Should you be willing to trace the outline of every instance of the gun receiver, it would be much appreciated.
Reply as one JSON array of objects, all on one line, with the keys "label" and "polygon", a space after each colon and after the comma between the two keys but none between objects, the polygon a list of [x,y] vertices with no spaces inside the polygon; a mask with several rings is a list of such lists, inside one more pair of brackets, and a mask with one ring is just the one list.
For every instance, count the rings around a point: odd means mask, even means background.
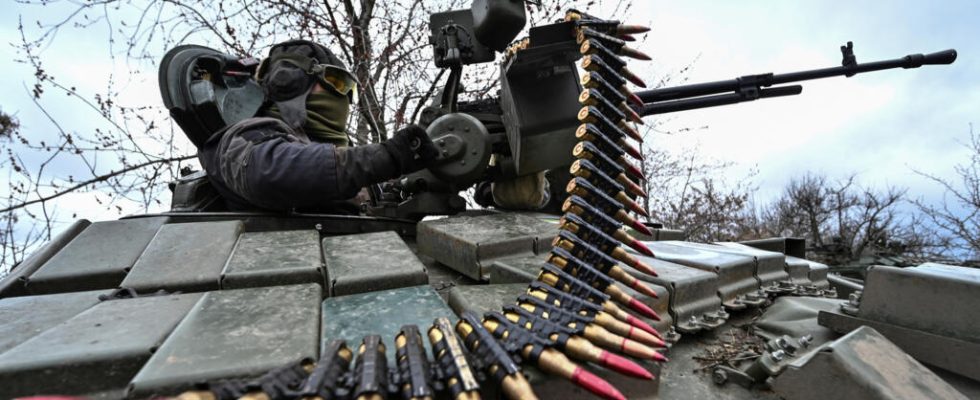
[{"label": "gun receiver", "polygon": [[743,76],[735,79],[678,86],[674,87],[648,90],[634,93],[645,103],[642,107],[637,107],[637,112],[644,116],[732,104],[765,98],[795,95],[802,93],[802,86],[798,85],[770,88],[774,85],[839,76],[851,77],[857,74],[897,68],[911,69],[926,65],[944,65],[953,63],[958,55],[953,49],[927,54],[912,54],[901,58],[858,64],[854,55],[852,42],[848,42],[846,46],[841,46],[843,58],[842,66],[780,74],[769,73]]}]

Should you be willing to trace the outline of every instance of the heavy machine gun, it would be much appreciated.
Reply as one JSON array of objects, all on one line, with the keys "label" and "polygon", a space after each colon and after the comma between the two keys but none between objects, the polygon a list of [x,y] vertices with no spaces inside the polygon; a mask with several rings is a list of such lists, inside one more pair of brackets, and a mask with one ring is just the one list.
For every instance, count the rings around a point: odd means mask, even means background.
[{"label": "heavy machine gun", "polygon": [[[597,66],[606,70],[605,76],[619,76],[616,82],[591,82],[581,79],[576,62],[587,54],[611,51],[600,46],[583,47],[576,41],[577,21],[567,21],[531,27],[526,37],[505,48],[525,26],[524,2],[517,0],[475,0],[470,8],[433,14],[430,20],[431,41],[435,65],[450,72],[439,96],[421,112],[420,121],[442,152],[442,165],[404,177],[377,194],[369,214],[418,219],[426,215],[451,214],[464,210],[467,204],[458,193],[476,185],[478,197],[492,183],[551,170],[564,172],[573,161],[572,149],[578,142],[574,133],[581,120],[576,117],[582,107],[578,100],[584,86],[611,85],[627,99],[633,99],[630,109],[640,116],[644,116],[731,104],[765,98],[797,95],[803,91],[800,85],[778,86],[795,82],[898,68],[915,68],[925,65],[951,64],[956,58],[956,50],[949,50],[928,54],[914,54],[893,60],[857,63],[851,41],[841,48],[843,59],[842,66],[781,74],[769,73],[743,76],[736,79],[630,92],[623,83],[640,81],[635,75],[619,66]],[[499,65],[499,90],[495,98],[473,101],[460,101],[462,68],[466,65],[494,62],[495,52],[507,51]],[[558,182],[567,181],[567,175],[562,175]],[[562,197],[551,201],[561,204]]]}]

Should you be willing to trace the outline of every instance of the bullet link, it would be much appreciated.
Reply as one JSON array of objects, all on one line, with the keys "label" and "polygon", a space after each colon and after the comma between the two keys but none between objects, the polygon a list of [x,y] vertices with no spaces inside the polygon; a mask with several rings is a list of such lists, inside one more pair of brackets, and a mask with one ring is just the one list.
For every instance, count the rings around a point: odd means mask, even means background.
[{"label": "bullet link", "polygon": [[612,142],[615,146],[606,151],[617,154],[621,154],[626,153],[638,160],[642,160],[642,155],[640,151],[628,143],[625,139],[627,135],[618,125],[614,124],[599,112],[597,108],[589,106],[585,106],[578,112],[578,119],[584,123],[577,128],[576,137],[581,140],[591,140],[589,141],[602,140],[598,137],[604,137],[606,141]]},{"label": "bullet link", "polygon": [[[625,174],[625,168],[620,163],[601,152],[595,145],[587,141],[583,141],[576,144],[573,150],[573,156],[580,159],[588,159],[598,166],[607,174],[616,178],[616,180],[625,185],[628,182],[635,185],[636,183]],[[636,179],[646,182],[642,175]]]},{"label": "bullet link", "polygon": [[637,106],[643,107],[644,103],[641,99],[624,85],[614,85],[607,81],[598,74],[591,72],[586,72],[582,77],[580,83],[585,87],[599,90],[608,100],[617,102],[619,101],[628,100]]},{"label": "bullet link", "polygon": [[[525,360],[535,363],[540,369],[550,374],[561,376],[603,398],[610,399],[625,399],[619,391],[606,381],[592,374],[570,360],[563,354],[552,348],[542,346],[533,342],[527,342],[522,349],[522,355]],[[516,339],[511,335],[519,335],[521,340],[526,340],[526,335],[534,335],[529,332],[519,332],[520,328],[498,313],[489,312],[485,316],[483,326],[489,331],[502,340]],[[515,340],[514,344],[521,344]]]},{"label": "bullet link", "polygon": [[[618,200],[612,198],[583,178],[579,177],[574,177],[566,187],[566,192],[573,195],[577,195],[585,199],[591,204],[604,213],[626,224],[630,224],[638,229],[647,229],[635,219],[631,217],[625,212],[623,204]],[[633,260],[628,261],[633,262]]]},{"label": "bullet link", "polygon": [[577,116],[582,123],[576,130],[576,137],[581,140],[585,140],[595,142],[597,147],[604,153],[611,157],[620,156],[623,154],[628,153],[639,160],[639,151],[632,148],[625,139],[627,135],[625,131],[604,116],[596,108],[589,106],[581,108]]},{"label": "bullet link", "polygon": [[587,40],[592,40],[601,43],[611,50],[616,51],[625,45],[626,41],[620,38],[597,31],[589,27],[580,27],[576,35],[576,40],[578,44],[580,44]]},{"label": "bullet link", "polygon": [[623,121],[627,119],[639,124],[643,124],[642,118],[637,112],[622,101],[615,103],[604,97],[598,90],[587,88],[582,91],[579,97],[580,104],[598,107],[603,114],[610,115],[610,119],[616,121],[621,121],[616,125],[625,131],[630,137],[642,143],[642,136],[633,128]]},{"label": "bullet link", "polygon": [[[617,221],[630,226],[644,234],[652,236],[652,232],[648,228],[625,212],[618,203],[609,204],[603,201],[603,204],[594,208],[599,212]],[[571,198],[576,197],[583,200],[582,202],[589,204],[598,204],[587,200],[586,197],[578,196],[571,196],[563,203],[562,212],[572,212],[581,216],[587,214],[583,211],[575,208],[581,206]]]},{"label": "bullet link", "polygon": [[483,325],[480,317],[471,311],[464,311],[456,325],[456,331],[474,356],[481,358],[489,375],[498,378],[504,392],[510,400],[537,399],[536,395],[516,364],[504,348]]},{"label": "bullet link", "polygon": [[428,331],[428,335],[432,348],[433,358],[437,365],[441,365],[446,375],[443,381],[444,385],[451,392],[453,400],[479,400],[480,387],[470,366],[465,354],[462,349],[462,345],[454,333],[452,326],[448,318],[440,317],[435,319]]},{"label": "bullet link", "polygon": [[[646,193],[638,187],[632,187],[624,186],[616,180],[606,174],[598,167],[586,159],[578,159],[570,167],[570,174],[588,179],[606,190],[607,194],[619,197],[618,193],[629,191],[631,195],[638,196],[646,198]],[[626,200],[631,200],[626,196]]]},{"label": "bullet link", "polygon": [[[583,243],[574,243],[566,238],[571,235],[566,232],[559,232],[564,238],[557,239],[548,262],[561,268],[585,281],[586,279],[577,275],[574,271],[597,272],[631,287],[637,286],[637,280],[617,265],[614,260],[601,253],[595,248]],[[613,293],[620,293],[618,300],[628,301],[629,300],[621,290],[604,287],[604,291],[612,297],[617,298]],[[640,283],[644,290],[652,292],[650,288]],[[654,291],[652,297],[657,297]]]},{"label": "bullet link", "polygon": [[[619,227],[623,226],[618,222],[601,213],[597,213],[589,214],[586,218],[578,214],[585,214],[585,210],[580,205],[575,207],[572,211],[568,212],[558,221],[562,227],[568,223],[579,225],[586,225],[587,230],[589,226],[607,235],[611,232],[611,237],[621,243],[633,246],[639,245],[648,252],[650,250]],[[584,203],[584,199],[578,198],[582,203]]]},{"label": "bullet link", "polygon": [[[598,148],[602,154],[605,154],[610,157],[622,157],[626,152],[608,136],[599,131],[595,125],[588,123],[584,123],[577,128],[575,134],[577,139],[592,143],[594,147]],[[584,113],[580,111],[580,116]],[[590,119],[588,116],[586,119]]]},{"label": "bullet link", "polygon": [[605,351],[596,347],[588,340],[579,334],[583,329],[574,323],[570,324],[576,328],[567,327],[563,322],[550,319],[549,313],[543,311],[530,304],[524,304],[519,306],[505,306],[504,314],[511,322],[530,330],[554,343],[568,355],[583,361],[597,363],[625,375],[646,379],[651,379],[652,375],[640,366],[630,361],[614,355],[610,355]]}]

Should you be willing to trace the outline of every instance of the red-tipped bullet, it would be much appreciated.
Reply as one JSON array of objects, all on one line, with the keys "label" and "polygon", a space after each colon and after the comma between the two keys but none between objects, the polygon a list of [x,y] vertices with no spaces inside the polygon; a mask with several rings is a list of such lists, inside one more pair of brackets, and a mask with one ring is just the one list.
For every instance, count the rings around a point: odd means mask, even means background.
[{"label": "red-tipped bullet", "polygon": [[630,70],[623,66],[619,71],[625,79],[629,80],[632,83],[642,88],[646,88],[647,86],[643,80]]},{"label": "red-tipped bullet", "polygon": [[[644,122],[639,114],[629,106],[623,106],[618,109],[625,112],[624,113],[631,121],[642,125]],[[638,138],[632,134],[629,135],[638,141],[642,143],[642,137]]]},{"label": "red-tipped bullet", "polygon": [[651,60],[652,58],[648,55],[638,50],[631,48],[627,46],[622,46],[618,51],[618,53],[624,56],[640,60]]},{"label": "red-tipped bullet", "polygon": [[620,24],[615,28],[615,33],[622,35],[626,35],[643,33],[647,32],[651,30],[651,28],[643,25],[638,25]]},{"label": "red-tipped bullet", "polygon": [[[641,261],[637,260],[633,263],[630,266],[646,274],[654,277],[659,276],[655,270],[649,265]],[[654,255],[650,255],[651,257]]]},{"label": "red-tipped bullet", "polygon": [[[632,240],[628,243],[630,247],[647,256],[654,257],[654,253],[644,244],[640,241],[634,238],[629,238]],[[642,271],[648,274],[650,273],[646,271]]]},{"label": "red-tipped bullet", "polygon": [[634,93],[631,92],[627,94],[627,98],[634,104],[638,106],[642,107],[644,104],[642,100],[639,96]]},{"label": "red-tipped bullet", "polygon": [[630,360],[610,352],[603,350],[600,359],[600,364],[608,368],[627,375],[642,379],[652,380],[655,376],[638,364]]},{"label": "red-tipped bullet", "polygon": [[611,400],[626,400],[626,398],[613,386],[603,379],[580,367],[578,367],[572,374],[571,380],[580,386],[600,397]]},{"label": "red-tipped bullet", "polygon": [[644,181],[647,181],[641,170],[637,167],[628,162],[625,158],[619,157],[618,161],[621,166],[632,176]]},{"label": "red-tipped bullet", "polygon": [[618,34],[617,37],[627,42],[635,42],[637,39],[633,36],[630,34]]},{"label": "red-tipped bullet", "polygon": [[663,339],[659,332],[654,328],[645,322],[634,316],[628,315],[626,319],[626,322],[633,326],[641,329],[658,337],[659,338]]},{"label": "red-tipped bullet", "polygon": [[[630,238],[627,244],[628,245],[635,250],[645,255],[653,257],[653,253],[648,247],[638,240],[634,238]],[[647,271],[642,271],[645,272]]]},{"label": "red-tipped bullet", "polygon": [[641,293],[650,297],[655,298],[659,298],[656,292],[650,287],[639,280],[635,280],[631,287]]},{"label": "red-tipped bullet", "polygon": [[646,235],[651,236],[653,235],[653,232],[648,228],[644,225],[638,221],[633,221],[633,222],[630,226],[640,232]]},{"label": "red-tipped bullet", "polygon": [[630,325],[630,330],[625,336],[629,338],[645,344],[657,347],[665,347],[666,343],[659,335],[659,333],[656,335]]},{"label": "red-tipped bullet", "polygon": [[635,311],[640,313],[649,318],[659,321],[661,320],[660,316],[653,310],[645,304],[634,298],[629,301],[628,306]]},{"label": "red-tipped bullet", "polygon": [[619,140],[617,144],[619,144],[626,152],[628,154],[638,160],[642,160],[642,153],[636,148],[624,140]]},{"label": "red-tipped bullet", "polygon": [[[633,127],[623,121],[618,124],[621,129],[627,133],[630,137],[634,139],[639,143],[643,143],[642,137],[638,131]],[[638,123],[643,124],[642,119]],[[629,108],[628,106],[624,108]]]},{"label": "red-tipped bullet", "polygon": [[660,362],[666,361],[666,357],[665,357],[654,349],[646,346],[638,342],[628,339],[623,339],[620,350],[622,352],[633,357],[652,360]]}]

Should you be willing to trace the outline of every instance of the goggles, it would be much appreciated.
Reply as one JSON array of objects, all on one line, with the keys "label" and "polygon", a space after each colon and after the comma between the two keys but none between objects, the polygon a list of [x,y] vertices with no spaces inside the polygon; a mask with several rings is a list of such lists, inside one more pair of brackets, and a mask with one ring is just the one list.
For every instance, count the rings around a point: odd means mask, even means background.
[{"label": "goggles", "polygon": [[313,74],[321,85],[326,89],[332,89],[341,95],[346,96],[352,104],[358,97],[358,85],[356,80],[352,73],[345,69],[333,65],[319,64],[315,64],[312,69]]},{"label": "goggles", "polygon": [[[317,64],[314,59],[306,57],[286,54],[275,57],[277,62],[281,62],[289,64],[303,71],[308,75],[310,75],[327,90],[332,90],[338,94],[347,97],[352,104],[358,97],[357,89],[358,85],[357,81],[351,72],[345,69],[334,65],[324,64]],[[270,58],[263,59],[256,73],[256,80],[261,82],[269,67]]]}]

